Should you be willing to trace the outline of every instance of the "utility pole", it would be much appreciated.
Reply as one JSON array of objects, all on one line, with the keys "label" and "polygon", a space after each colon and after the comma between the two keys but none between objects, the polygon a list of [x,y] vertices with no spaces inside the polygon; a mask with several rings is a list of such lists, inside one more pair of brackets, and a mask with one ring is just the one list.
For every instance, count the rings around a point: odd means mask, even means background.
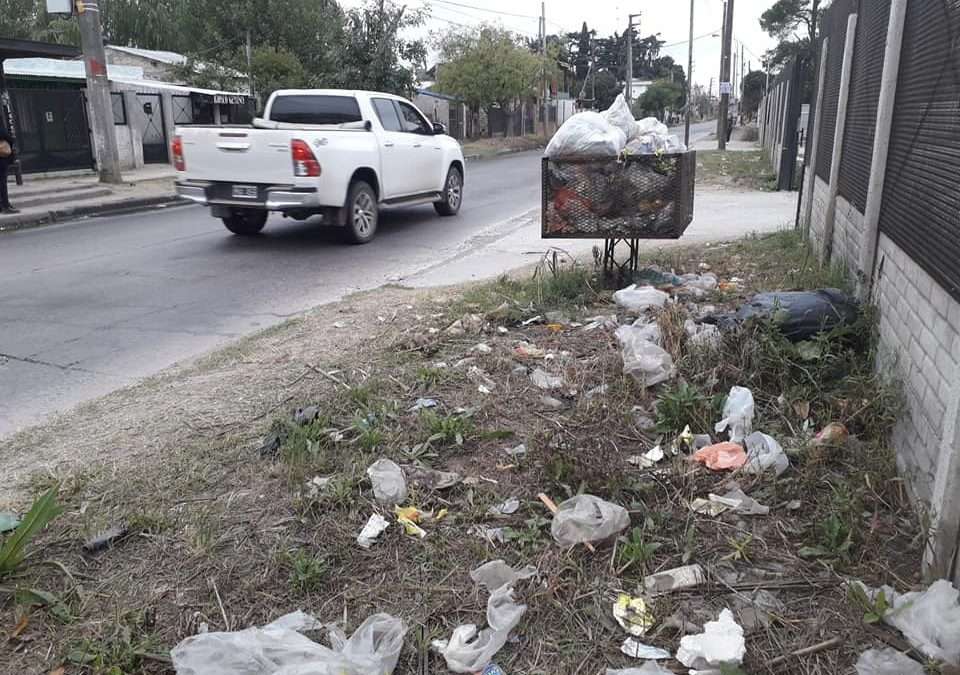
[{"label": "utility pole", "polygon": [[725,7],[724,29],[721,62],[720,83],[720,105],[718,125],[718,149],[722,151],[726,150],[728,127],[728,121],[731,87],[731,72],[732,30],[734,11],[734,0],[726,0]]},{"label": "utility pole", "polygon": [[626,56],[627,60],[626,71],[626,89],[625,97],[628,104],[632,103],[633,58],[633,35],[634,19],[639,18],[641,14],[628,14],[628,27],[626,36],[627,42],[627,51]]},{"label": "utility pole", "polygon": [[596,61],[595,48],[596,44],[595,37],[591,37],[591,69],[590,69],[592,82],[591,86],[592,96],[592,102],[591,109],[597,109],[596,100]]},{"label": "utility pole", "polygon": [[542,108],[544,131],[546,136],[549,119],[548,105],[547,100],[548,88],[546,74],[546,60],[547,58],[546,45],[545,0],[541,4],[540,29],[542,60]]},{"label": "utility pole", "polygon": [[694,35],[694,12],[695,0],[690,0],[689,34],[688,53],[687,86],[684,143],[689,147],[690,139],[692,92],[693,49]]},{"label": "utility pole", "polygon": [[248,28],[246,32],[246,44],[245,49],[248,74],[248,83],[249,93],[251,97],[255,97],[254,78],[252,68],[252,43],[251,32]]},{"label": "utility pole", "polygon": [[98,163],[99,180],[103,183],[118,184],[122,182],[118,150],[113,118],[111,96],[102,37],[99,6],[97,0],[77,0],[76,5],[86,77],[87,98],[91,115],[91,125]]}]

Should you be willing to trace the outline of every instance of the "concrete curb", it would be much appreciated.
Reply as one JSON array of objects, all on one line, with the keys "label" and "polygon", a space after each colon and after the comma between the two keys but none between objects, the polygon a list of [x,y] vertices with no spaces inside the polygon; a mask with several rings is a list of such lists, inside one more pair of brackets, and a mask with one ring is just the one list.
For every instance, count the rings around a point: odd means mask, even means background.
[{"label": "concrete curb", "polygon": [[173,194],[165,194],[148,197],[132,198],[97,204],[72,207],[68,206],[39,212],[0,216],[0,233],[25,229],[86,217],[90,217],[133,213],[154,207],[168,205],[184,205],[192,203]]},{"label": "concrete curb", "polygon": [[542,147],[518,149],[506,149],[500,150],[490,155],[472,154],[468,155],[464,155],[464,160],[469,162],[472,161],[485,161],[498,158],[502,156],[538,150],[542,150],[547,146],[540,146]]}]

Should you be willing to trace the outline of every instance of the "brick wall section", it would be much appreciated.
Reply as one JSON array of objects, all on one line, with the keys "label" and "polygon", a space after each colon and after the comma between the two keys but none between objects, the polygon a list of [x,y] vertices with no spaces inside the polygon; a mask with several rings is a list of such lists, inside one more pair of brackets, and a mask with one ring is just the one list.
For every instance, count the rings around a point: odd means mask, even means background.
[{"label": "brick wall section", "polygon": [[811,171],[807,178],[813,177],[813,181],[806,184],[813,185],[813,190],[812,195],[813,203],[810,227],[810,238],[815,252],[819,256],[822,249],[822,244],[829,192],[829,188],[828,183],[816,175]]},{"label": "brick wall section", "polygon": [[853,280],[858,277],[860,254],[860,244],[864,235],[863,214],[842,196],[837,197],[833,244],[833,259],[837,262],[845,265],[848,273]]},{"label": "brick wall section", "polygon": [[172,76],[173,67],[168,64],[163,63],[128,53],[115,50],[107,49],[106,54],[108,64],[124,65],[142,67],[145,79],[168,82],[177,82],[178,80]]},{"label": "brick wall section", "polygon": [[898,462],[916,497],[929,502],[943,444],[953,441],[945,438],[948,407],[951,403],[951,389],[960,375],[960,303],[954,300],[900,248],[885,236],[881,234],[877,263],[882,272],[878,275],[874,296],[880,312],[881,353],[879,367],[896,373],[902,380],[907,410],[895,429],[893,440],[898,453]]}]

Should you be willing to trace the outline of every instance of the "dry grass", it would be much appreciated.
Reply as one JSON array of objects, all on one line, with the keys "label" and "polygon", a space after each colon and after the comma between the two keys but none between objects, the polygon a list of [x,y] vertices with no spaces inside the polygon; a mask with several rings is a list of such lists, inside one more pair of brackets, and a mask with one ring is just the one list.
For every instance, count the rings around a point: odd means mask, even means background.
[{"label": "dry grass", "polygon": [[[824,343],[830,362],[809,379],[792,348],[761,324],[726,336],[719,350],[692,349],[678,326],[702,304],[734,305],[754,290],[842,281],[828,272],[813,269],[792,233],[728,244],[674,250],[657,260],[681,274],[705,262],[723,279],[742,277],[740,289],[683,301],[660,318],[681,376],[655,391],[622,376],[619,352],[609,329],[586,331],[570,324],[615,311],[600,283],[578,270],[542,274],[534,280],[503,279],[443,299],[422,299],[393,321],[356,317],[363,330],[311,358],[295,345],[317,327],[309,320],[187,373],[165,377],[127,401],[128,440],[136,445],[139,429],[156,430],[143,403],[163,387],[169,397],[186,378],[197,396],[209,381],[207,422],[158,440],[145,434],[132,462],[109,462],[60,473],[67,512],[46,532],[19,583],[55,592],[68,609],[69,619],[5,600],[10,629],[21,614],[30,621],[19,637],[0,646],[4,673],[44,673],[66,662],[70,673],[164,673],[166,650],[206,622],[212,631],[259,625],[299,608],[352,629],[375,610],[400,616],[411,626],[397,672],[447,672],[442,660],[424,647],[462,622],[484,624],[485,594],[477,592],[467,573],[490,558],[536,565],[539,579],[519,585],[518,596],[530,609],[497,660],[507,673],[599,673],[606,666],[627,665],[618,648],[624,636],[610,612],[618,591],[636,592],[644,574],[696,561],[709,570],[708,584],[652,602],[658,624],[647,641],[676,651],[678,619],[700,624],[761,588],[776,594],[785,608],[748,635],[746,673],[849,673],[859,652],[881,639],[900,645],[897,634],[885,629],[867,629],[841,589],[847,576],[906,588],[917,583],[922,536],[896,476],[887,439],[896,403],[895,388],[870,373],[872,342],[837,333]],[[757,427],[775,436],[795,454],[791,470],[778,480],[738,477],[742,489],[772,509],[769,517],[700,516],[686,508],[691,498],[719,491],[729,479],[677,459],[651,472],[625,463],[657,442],[656,433],[638,426],[634,408],[649,411],[681,381],[700,393],[710,422],[715,398],[735,383],[752,386],[757,399]],[[414,487],[409,501],[426,510],[450,509],[446,520],[425,524],[427,539],[414,539],[392,526],[368,552],[354,542],[365,520],[377,510],[364,469],[379,456],[458,472],[477,481],[438,492]],[[548,513],[535,496],[544,491],[558,501],[583,490],[617,502],[629,509],[637,537],[650,554],[629,553],[624,541],[591,552],[560,549],[550,538]],[[541,367],[563,377],[562,410],[550,410],[520,366]],[[811,431],[835,419],[845,422],[858,439],[830,452],[810,452]],[[85,535],[115,522],[126,522],[132,534],[107,552],[86,556],[78,546]],[[801,559],[800,547],[826,544],[825,521],[849,533],[851,546],[829,559]],[[843,641],[832,649],[767,667],[774,658],[839,635]],[[454,337],[443,329],[470,311],[484,316],[480,331]],[[258,447],[271,426],[288,434],[275,457],[261,457]],[[304,428],[287,422],[293,408],[317,404],[320,418]],[[335,485],[314,499],[302,490],[308,477],[333,474]],[[506,542],[495,546],[469,532],[476,525],[505,528]],[[487,509],[513,495],[521,499],[521,509],[509,517],[490,517]],[[524,360],[513,351],[521,339],[548,351],[553,359]],[[471,365],[497,383],[492,395],[479,394]],[[408,412],[417,397],[433,397],[441,404],[429,413]],[[563,329],[520,321],[549,311]],[[805,430],[795,403],[810,403],[811,430]],[[529,453],[517,460],[503,452],[523,441]],[[231,403],[253,396],[240,415],[225,413]],[[34,437],[63,440],[67,427]],[[273,367],[277,370],[261,382],[255,371]],[[472,349],[483,341],[491,353]],[[585,395],[603,384],[604,394]]]},{"label": "dry grass", "polygon": [[771,191],[776,188],[776,178],[766,154],[764,150],[746,151],[728,151],[711,150],[697,152],[697,184],[714,185],[744,189]]}]

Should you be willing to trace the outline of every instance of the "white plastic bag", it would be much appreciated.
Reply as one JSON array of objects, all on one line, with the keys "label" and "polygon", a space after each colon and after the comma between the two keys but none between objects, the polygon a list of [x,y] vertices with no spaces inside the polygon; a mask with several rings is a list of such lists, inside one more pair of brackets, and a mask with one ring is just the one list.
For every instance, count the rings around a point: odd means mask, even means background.
[{"label": "white plastic bag", "polygon": [[629,313],[638,315],[651,307],[663,307],[670,295],[651,286],[638,287],[634,284],[614,293],[613,299],[617,306]]},{"label": "white plastic bag", "polygon": [[[885,623],[900,630],[910,643],[930,658],[945,661],[953,665],[960,665],[960,592],[947,581],[942,579],[934,582],[924,591],[899,594],[892,588],[884,585],[881,589],[890,608],[882,619]],[[878,590],[867,587],[860,582],[853,582],[859,584],[873,600]]]},{"label": "white plastic bag", "polygon": [[690,344],[697,346],[712,346],[716,347],[720,344],[722,337],[716,325],[708,324],[699,324],[688,318],[684,323],[684,327],[689,339]]},{"label": "white plastic bag", "polygon": [[407,495],[406,481],[402,469],[393,461],[386,459],[379,459],[367,469],[367,473],[372,483],[375,497],[378,502],[389,505],[399,504],[406,499]]},{"label": "white plastic bag", "polygon": [[730,440],[735,443],[742,443],[747,435],[751,433],[755,407],[754,399],[751,390],[744,387],[734,386],[729,393],[723,409],[723,419],[715,425],[715,433],[721,433],[730,428]]},{"label": "white plastic bag", "polygon": [[641,667],[631,667],[623,669],[606,669],[606,675],[673,675],[672,671],[667,670],[662,667],[655,661],[648,661]]},{"label": "white plastic bag", "polygon": [[689,668],[698,670],[717,669],[722,664],[741,664],[746,651],[743,628],[737,624],[730,610],[723,608],[717,621],[710,621],[705,624],[703,634],[682,636],[676,659]]},{"label": "white plastic bag", "polygon": [[357,543],[365,549],[369,549],[382,532],[386,530],[389,526],[389,521],[379,514],[374,513],[370,517],[362,529],[357,538]]},{"label": "white plastic bag", "polygon": [[553,136],[545,151],[546,156],[553,159],[572,158],[593,158],[616,157],[624,149],[627,140],[623,131],[613,126],[599,113],[587,111],[575,114],[567,120]]},{"label": "white plastic bag", "polygon": [[516,603],[512,595],[515,582],[536,575],[536,568],[528,566],[518,570],[510,567],[501,560],[488,562],[471,572],[471,579],[491,590],[487,605],[487,618],[488,628],[478,631],[474,624],[461,625],[455,628],[449,640],[434,640],[433,645],[444,657],[448,667],[454,672],[471,673],[482,671],[506,642],[512,630],[519,622],[528,607]]},{"label": "white plastic bag", "polygon": [[636,137],[628,142],[625,149],[628,154],[639,155],[652,155],[663,149],[660,142],[660,138],[652,134],[647,134]]},{"label": "white plastic bag", "polygon": [[621,345],[624,373],[632,376],[644,386],[650,387],[674,377],[674,365],[671,355],[662,348],[646,339],[646,332],[643,327],[631,326],[621,326],[615,334]]},{"label": "white plastic bag", "polygon": [[648,117],[636,121],[638,135],[646,135],[650,134],[663,137],[669,135],[669,130],[667,126],[654,117]]},{"label": "white plastic bag", "polygon": [[761,474],[771,469],[777,477],[789,468],[789,460],[781,445],[770,436],[759,432],[755,432],[746,437],[745,442],[747,450],[747,462],[741,470],[749,474]]},{"label": "white plastic bag", "polygon": [[638,133],[638,124],[634,119],[629,105],[627,103],[623,94],[621,93],[616,98],[612,105],[603,114],[604,118],[613,126],[621,130],[624,134],[627,141],[629,141],[636,137]]},{"label": "white plastic bag", "polygon": [[653,343],[659,345],[661,344],[661,332],[658,324],[654,322],[650,322],[644,317],[640,317],[631,325],[638,330],[633,331],[637,337]]},{"label": "white plastic bag", "polygon": [[687,146],[681,141],[677,135],[667,135],[665,141],[665,151],[668,153],[683,153],[687,152]]},{"label": "white plastic bag", "polygon": [[559,504],[551,525],[551,534],[557,543],[566,547],[577,544],[604,540],[620,532],[630,525],[629,515],[623,507],[603,500],[595,496],[583,494],[578,495]]},{"label": "white plastic bag", "polygon": [[686,274],[680,277],[682,286],[690,288],[697,288],[704,291],[713,291],[718,287],[719,283],[718,278],[713,273],[706,273],[701,275],[697,274]]},{"label": "white plastic bag", "polygon": [[395,669],[402,647],[406,627],[402,621],[387,614],[375,614],[367,618],[348,640],[340,629],[330,628],[331,649],[313,641],[298,631],[319,629],[321,625],[316,619],[300,611],[284,616],[261,628],[249,628],[241,631],[205,633],[186,638],[171,650],[172,663],[177,675],[366,675],[373,673],[388,675]]},{"label": "white plastic bag", "polygon": [[897,650],[890,648],[880,649],[870,649],[861,654],[856,664],[857,675],[924,675],[925,671],[922,665]]}]

